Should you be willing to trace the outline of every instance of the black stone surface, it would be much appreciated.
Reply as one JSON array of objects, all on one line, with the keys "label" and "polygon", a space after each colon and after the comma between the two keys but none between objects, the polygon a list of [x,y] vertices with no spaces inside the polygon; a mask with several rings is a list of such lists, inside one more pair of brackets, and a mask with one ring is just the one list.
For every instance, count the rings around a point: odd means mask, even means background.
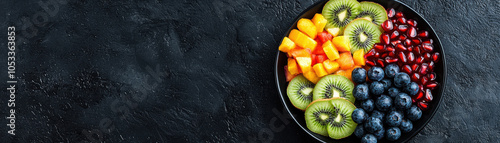
[{"label": "black stone surface", "polygon": [[[96,1],[78,0],[43,0],[39,1],[0,1],[0,12],[6,15],[0,16],[1,39],[0,67],[3,71],[0,77],[2,84],[0,104],[0,116],[8,116],[7,70],[7,27],[12,25],[17,27],[16,74],[18,78],[16,102],[16,136],[7,135],[7,119],[0,120],[1,127],[0,140],[4,142],[89,142],[93,141],[114,142],[311,142],[315,141],[301,130],[288,116],[279,100],[273,74],[275,56],[281,37],[299,13],[319,0],[309,1],[232,0],[192,1],[181,0],[171,1],[153,0],[143,2],[103,0]],[[473,1],[459,0],[401,0],[424,16],[437,32],[447,53],[448,73],[444,102],[430,123],[409,142],[495,142],[500,139],[499,112],[499,87],[500,17],[500,2],[496,0]],[[51,3],[47,14],[44,3]]]}]

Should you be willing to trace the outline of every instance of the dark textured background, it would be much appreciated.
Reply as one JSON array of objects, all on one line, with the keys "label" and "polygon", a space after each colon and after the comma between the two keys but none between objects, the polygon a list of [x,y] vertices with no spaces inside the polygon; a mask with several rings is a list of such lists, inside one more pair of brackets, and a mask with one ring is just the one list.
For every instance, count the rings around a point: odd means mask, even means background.
[{"label": "dark textured background", "polygon": [[[4,142],[77,142],[94,141],[117,142],[260,142],[264,141],[283,142],[308,142],[315,141],[287,117],[279,98],[273,75],[274,63],[277,47],[283,35],[298,14],[317,1],[223,0],[206,1],[202,0],[152,1],[142,2],[103,0],[98,1],[78,0],[46,0],[56,2],[58,11],[48,15],[37,1],[10,1],[0,1],[1,8],[0,27],[5,34],[0,35],[1,47],[6,47],[6,28],[12,25],[18,28],[17,59],[18,93],[16,99],[16,137],[6,134],[8,120],[0,120],[1,127],[0,140]],[[473,1],[465,0],[401,0],[425,17],[439,35],[447,55],[448,73],[444,102],[432,120],[411,142],[497,142],[500,138],[500,130],[498,106],[500,102],[498,94],[500,90],[499,82],[500,22],[500,2],[496,0]],[[0,116],[7,116],[6,74],[0,77],[2,85],[0,104]],[[7,48],[0,48],[0,63],[6,63]],[[6,69],[6,64],[1,64],[0,69]],[[24,34],[22,29],[29,29]]]}]

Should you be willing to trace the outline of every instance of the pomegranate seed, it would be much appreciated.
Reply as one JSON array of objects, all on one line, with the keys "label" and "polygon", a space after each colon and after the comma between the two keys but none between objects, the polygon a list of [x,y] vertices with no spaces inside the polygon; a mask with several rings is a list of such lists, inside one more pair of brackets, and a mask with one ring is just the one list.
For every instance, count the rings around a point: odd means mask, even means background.
[{"label": "pomegranate seed", "polygon": [[423,85],[419,85],[419,89],[420,91],[424,91]]},{"label": "pomegranate seed", "polygon": [[429,107],[428,103],[424,102],[420,101],[422,102],[418,102],[418,107],[423,111],[427,111]]},{"label": "pomegranate seed", "polygon": [[376,45],[375,43],[373,47],[376,51],[381,52],[384,50],[385,46],[385,45],[378,43]]},{"label": "pomegranate seed", "polygon": [[400,43],[402,42],[399,40],[394,40],[390,42],[392,43],[391,44],[394,46],[395,46]]},{"label": "pomegranate seed", "polygon": [[377,51],[373,57],[374,58],[379,58],[380,57],[380,53],[378,52]]},{"label": "pomegranate seed", "polygon": [[432,57],[430,53],[425,53],[423,56],[426,61],[430,61]]},{"label": "pomegranate seed", "polygon": [[388,45],[390,42],[390,35],[387,33],[383,33],[380,38],[380,40],[383,44]]},{"label": "pomegranate seed", "polygon": [[406,62],[410,63],[414,62],[415,58],[414,54],[412,53],[414,52],[408,52],[407,57],[408,61]]},{"label": "pomegranate seed", "polygon": [[381,24],[383,30],[387,32],[388,32],[392,30],[393,30],[393,25],[392,21],[388,20],[387,20]]},{"label": "pomegranate seed", "polygon": [[431,81],[435,81],[436,77],[436,73],[432,72],[428,74],[427,75],[428,79]]},{"label": "pomegranate seed", "polygon": [[406,63],[407,61],[406,55],[402,52],[404,51],[400,51],[398,54],[398,56],[401,61],[401,62]]},{"label": "pomegranate seed", "polygon": [[432,39],[428,39],[424,41],[423,42],[423,43],[432,44],[433,44],[433,40]]},{"label": "pomegranate seed", "polygon": [[404,46],[402,45],[404,44],[396,44],[396,46],[395,46],[397,51],[407,51],[408,49]]},{"label": "pomegranate seed", "polygon": [[395,50],[395,48],[390,45],[387,45],[385,49],[385,51],[390,52],[394,52]]},{"label": "pomegranate seed", "polygon": [[413,71],[417,71],[419,67],[419,65],[417,64],[413,64],[411,67]]},{"label": "pomegranate seed", "polygon": [[420,75],[417,73],[413,73],[411,77],[411,80],[414,81],[419,81],[420,79]]},{"label": "pomegranate seed", "polygon": [[415,47],[413,48],[413,52],[419,55],[422,53],[421,50],[420,46]]},{"label": "pomegranate seed", "polygon": [[417,38],[416,39],[412,39],[412,42],[416,45],[420,44],[422,42],[421,39]]},{"label": "pomegranate seed", "polygon": [[415,47],[411,46],[406,46],[409,48],[407,48],[409,52],[413,52],[413,48]]},{"label": "pomegranate seed", "polygon": [[388,10],[387,11],[387,16],[390,18],[394,17],[396,13],[394,9],[392,8]]},{"label": "pomegranate seed", "polygon": [[431,61],[428,63],[429,67],[428,66],[429,71],[433,71],[434,66],[435,68],[435,63],[432,61]]},{"label": "pomegranate seed", "polygon": [[402,69],[405,73],[410,74],[412,73],[412,70],[410,66],[408,65],[404,65]]},{"label": "pomegranate seed", "polygon": [[403,13],[402,12],[398,12],[394,15],[398,18],[404,17]]},{"label": "pomegranate seed", "polygon": [[430,89],[426,89],[425,92],[426,90],[424,101],[429,102],[431,102],[433,99],[432,93]]},{"label": "pomegranate seed", "polygon": [[398,31],[393,31],[390,36],[392,40],[393,38],[393,40],[397,38],[398,38],[400,34],[399,33]]},{"label": "pomegranate seed", "polygon": [[421,84],[426,85],[429,80],[427,76],[422,76],[421,80]]},{"label": "pomegranate seed", "polygon": [[408,30],[408,26],[406,25],[399,25],[397,30],[400,32],[404,32],[403,33],[407,31]]},{"label": "pomegranate seed", "polygon": [[384,53],[379,57],[384,58],[388,56],[388,53]]},{"label": "pomegranate seed", "polygon": [[407,20],[405,19],[407,18],[401,17],[397,19],[399,25],[400,24],[406,24]]},{"label": "pomegranate seed", "polygon": [[395,51],[391,51],[391,53],[390,51],[388,56],[393,57],[397,56],[396,55]]},{"label": "pomegranate seed", "polygon": [[407,22],[408,24],[413,26],[416,27],[417,25],[417,21],[413,20],[414,19],[411,19],[407,20]]},{"label": "pomegranate seed", "polygon": [[397,58],[389,57],[385,57],[385,62],[389,64],[392,63],[398,62],[398,59]]},{"label": "pomegranate seed", "polygon": [[378,66],[385,67],[384,61],[382,59],[378,59],[377,62]]},{"label": "pomegranate seed", "polygon": [[391,22],[396,25],[393,26],[396,27],[397,19],[391,19]]},{"label": "pomegranate seed", "polygon": [[409,39],[407,39],[403,42],[405,46],[411,46],[412,45],[412,41]]},{"label": "pomegranate seed", "polygon": [[375,49],[372,49],[368,51],[369,52],[364,55],[365,59],[369,58],[375,55],[376,52]]},{"label": "pomegranate seed", "polygon": [[417,36],[417,32],[416,28],[412,26],[412,27],[409,28],[407,34],[409,37],[414,38]]},{"label": "pomegranate seed", "polygon": [[424,60],[425,59],[421,56],[419,56],[419,58],[418,56],[415,62],[415,63],[420,64],[422,64]]},{"label": "pomegranate seed", "polygon": [[373,67],[374,65],[375,67],[375,63],[373,61],[367,60],[365,63],[368,65]]},{"label": "pomegranate seed", "polygon": [[403,41],[407,39],[407,36],[405,35],[401,35],[398,37],[400,41]]},{"label": "pomegranate seed", "polygon": [[420,65],[419,73],[423,75],[427,74],[428,64],[426,63],[422,63],[421,67]]},{"label": "pomegranate seed", "polygon": [[438,85],[439,84],[435,81],[430,81],[426,86],[426,88],[432,89],[431,90],[436,88]]},{"label": "pomegranate seed", "polygon": [[420,90],[415,96],[414,94],[414,98],[417,100],[421,100],[424,99],[424,94],[422,90]]},{"label": "pomegranate seed", "polygon": [[432,44],[424,43],[423,42],[421,46],[424,51],[429,52],[433,51],[433,47]]},{"label": "pomegranate seed", "polygon": [[418,33],[418,37],[425,38],[429,37],[428,36],[428,32],[424,30],[423,31],[419,31]]},{"label": "pomegranate seed", "polygon": [[440,52],[435,52],[432,56],[432,61],[437,62],[438,62],[440,54],[438,53]]}]

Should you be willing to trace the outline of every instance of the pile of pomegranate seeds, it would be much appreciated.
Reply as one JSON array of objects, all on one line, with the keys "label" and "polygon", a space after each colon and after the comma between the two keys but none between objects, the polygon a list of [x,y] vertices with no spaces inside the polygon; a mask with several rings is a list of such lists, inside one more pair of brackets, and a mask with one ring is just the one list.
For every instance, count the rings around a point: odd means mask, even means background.
[{"label": "pile of pomegranate seeds", "polygon": [[429,36],[429,32],[424,30],[419,30],[417,21],[412,19],[407,19],[402,12],[397,12],[392,8],[386,11],[389,19],[381,24],[384,33],[380,37],[380,43],[375,44],[372,49],[365,54],[366,64],[370,66],[377,66],[384,67],[388,64],[395,63],[399,65],[401,71],[410,75],[412,81],[418,83],[420,89],[417,95],[412,97],[413,103],[417,105],[423,112],[429,108],[428,103],[432,101],[433,97],[431,91],[437,87],[438,83],[435,81],[437,77],[436,73],[434,72],[435,64],[439,61],[440,53],[434,51],[433,40],[428,38]]}]

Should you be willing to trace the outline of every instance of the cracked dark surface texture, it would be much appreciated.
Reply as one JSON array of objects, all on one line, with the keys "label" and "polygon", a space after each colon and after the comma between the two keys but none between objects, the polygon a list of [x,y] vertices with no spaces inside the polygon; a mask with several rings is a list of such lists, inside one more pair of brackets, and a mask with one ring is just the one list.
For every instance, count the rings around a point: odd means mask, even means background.
[{"label": "cracked dark surface texture", "polygon": [[[11,136],[6,133],[7,120],[3,119],[0,138],[4,142],[84,142],[88,141],[123,142],[258,142],[266,141],[279,142],[310,142],[315,141],[290,119],[285,118],[274,80],[273,70],[276,52],[280,40],[297,15],[318,0],[310,1],[304,0],[280,2],[267,0],[249,1],[245,0],[183,1],[149,1],[143,2],[103,0],[97,1],[73,0],[59,0],[58,11],[46,17],[46,22],[35,24],[36,33],[22,33],[23,17],[36,17],[44,14],[42,6],[36,1],[1,1],[0,28],[5,29],[11,25],[17,26],[18,37],[27,37],[17,42],[17,75],[19,79],[16,101],[16,136]],[[459,0],[401,0],[425,17],[440,37],[447,55],[448,69],[447,87],[441,107],[427,126],[409,142],[495,142],[500,140],[500,112],[496,111],[500,102],[498,94],[500,90],[499,78],[500,28],[500,2],[496,0],[473,1]],[[1,116],[7,116],[7,90],[1,90],[0,111]],[[1,48],[2,57],[0,63],[6,63],[7,48]],[[8,79],[3,73],[0,78],[3,83]],[[1,34],[0,39],[7,41],[6,34]],[[0,64],[1,69],[6,69],[6,64]],[[38,17],[37,21],[44,21],[44,17]],[[0,42],[2,47],[6,47],[6,42]]]}]

